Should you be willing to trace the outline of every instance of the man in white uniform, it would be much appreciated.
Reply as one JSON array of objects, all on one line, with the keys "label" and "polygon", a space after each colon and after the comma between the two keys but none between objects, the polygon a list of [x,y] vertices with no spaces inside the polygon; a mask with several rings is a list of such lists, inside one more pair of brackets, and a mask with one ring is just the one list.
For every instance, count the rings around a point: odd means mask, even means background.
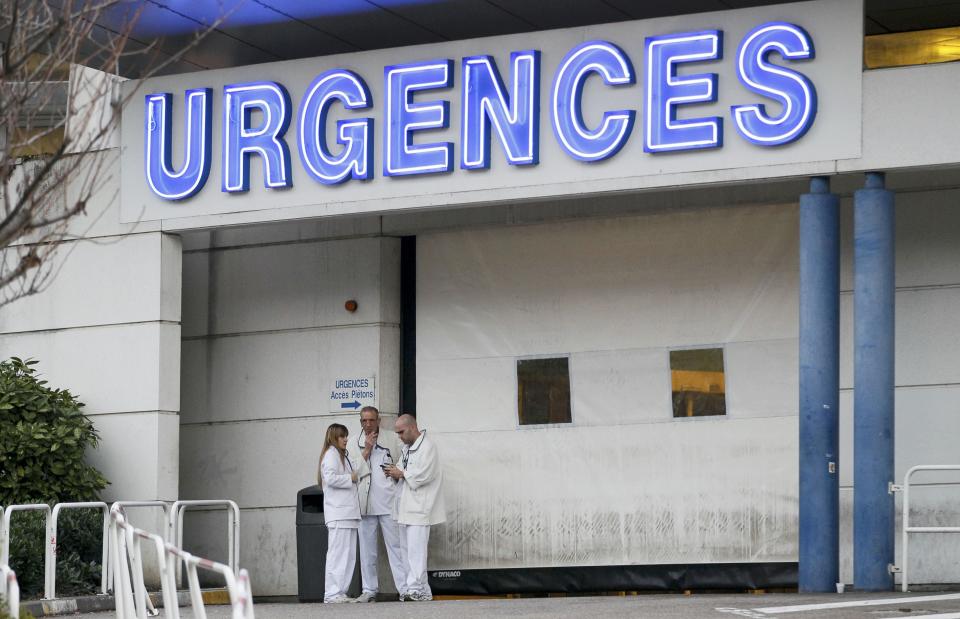
[{"label": "man in white uniform", "polygon": [[408,567],[405,597],[401,595],[401,600],[424,601],[433,600],[427,577],[427,551],[431,525],[443,523],[446,517],[444,500],[442,492],[442,474],[437,450],[432,441],[427,438],[426,431],[420,431],[413,415],[405,414],[398,417],[395,426],[396,432],[404,445],[400,461],[397,466],[385,468],[388,475],[401,483],[401,492],[397,505],[396,518],[406,545]]},{"label": "man in white uniform", "polygon": [[398,483],[384,473],[384,466],[391,465],[400,459],[400,443],[395,433],[389,430],[381,431],[379,412],[374,406],[361,408],[360,419],[362,430],[358,437],[356,445],[350,450],[351,460],[358,475],[358,485],[361,519],[359,529],[360,560],[362,580],[362,594],[357,598],[356,602],[375,602],[379,587],[377,570],[378,562],[378,528],[382,533],[397,591],[403,596],[406,592],[407,559],[398,524],[392,517],[398,491]]}]

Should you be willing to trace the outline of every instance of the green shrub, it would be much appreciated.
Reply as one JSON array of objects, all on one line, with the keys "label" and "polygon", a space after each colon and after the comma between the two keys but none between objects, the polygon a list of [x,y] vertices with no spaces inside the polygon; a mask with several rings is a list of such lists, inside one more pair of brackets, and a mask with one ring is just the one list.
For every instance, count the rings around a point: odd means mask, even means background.
[{"label": "green shrub", "polygon": [[[0,505],[86,501],[99,500],[99,493],[108,483],[101,473],[84,461],[85,450],[98,446],[99,437],[91,421],[82,414],[83,403],[67,390],[53,389],[37,376],[34,366],[37,361],[14,358],[0,362]],[[58,524],[57,594],[73,595],[96,592],[100,584],[102,545],[102,513],[94,510],[67,510],[60,513]],[[14,513],[11,525],[10,565],[16,571],[22,595],[25,599],[43,594],[45,526],[41,512]]]},{"label": "green shrub", "polygon": [[100,439],[91,421],[82,414],[83,403],[67,390],[53,389],[46,386],[47,381],[39,380],[33,367],[38,361],[13,358],[0,363],[0,469],[0,505],[34,502],[95,501],[108,482],[98,470],[84,462],[84,453],[87,447],[96,448]]},{"label": "green shrub", "polygon": [[[58,596],[73,596],[97,593],[101,585],[102,535],[103,513],[93,510],[63,510],[58,517],[58,534],[56,591]],[[44,584],[45,518],[42,512],[14,513],[11,524],[10,565],[16,572],[22,598],[27,599],[43,597]]]}]

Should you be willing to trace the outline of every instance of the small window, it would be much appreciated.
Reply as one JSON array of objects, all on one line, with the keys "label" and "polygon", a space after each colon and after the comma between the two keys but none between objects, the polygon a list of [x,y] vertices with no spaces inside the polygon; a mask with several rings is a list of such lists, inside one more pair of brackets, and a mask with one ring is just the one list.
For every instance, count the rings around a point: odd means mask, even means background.
[{"label": "small window", "polygon": [[679,350],[670,351],[670,362],[672,389],[673,417],[691,417],[721,415],[726,415],[723,349],[719,348]]},{"label": "small window", "polygon": [[558,358],[534,359],[518,360],[517,365],[518,397],[518,413],[520,425],[571,423],[569,368],[568,357]]}]

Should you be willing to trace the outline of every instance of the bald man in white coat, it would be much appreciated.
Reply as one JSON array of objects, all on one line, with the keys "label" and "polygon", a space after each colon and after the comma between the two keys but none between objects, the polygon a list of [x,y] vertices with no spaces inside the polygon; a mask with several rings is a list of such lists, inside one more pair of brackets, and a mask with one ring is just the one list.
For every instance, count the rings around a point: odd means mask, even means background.
[{"label": "bald man in white coat", "polygon": [[396,419],[395,430],[403,445],[401,459],[397,466],[386,468],[387,474],[400,482],[401,492],[397,505],[395,519],[400,524],[401,535],[405,542],[408,564],[406,594],[400,598],[415,601],[433,600],[427,577],[427,550],[431,526],[445,522],[446,513],[442,489],[442,474],[437,449],[424,430],[420,431],[413,415],[405,414]]}]

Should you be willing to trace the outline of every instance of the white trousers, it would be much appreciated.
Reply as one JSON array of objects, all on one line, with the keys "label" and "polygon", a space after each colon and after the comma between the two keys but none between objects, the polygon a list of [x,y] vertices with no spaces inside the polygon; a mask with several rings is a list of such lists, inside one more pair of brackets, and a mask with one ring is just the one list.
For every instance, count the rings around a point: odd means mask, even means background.
[{"label": "white trousers", "polygon": [[406,594],[419,593],[433,596],[428,583],[427,572],[427,553],[430,531],[430,525],[400,525],[401,533],[406,543],[406,548],[408,567],[406,582]]},{"label": "white trousers", "polygon": [[324,602],[329,601],[337,597],[346,595],[353,575],[356,560],[357,528],[329,528],[328,533],[328,546],[326,558]]},{"label": "white trousers", "polygon": [[406,591],[407,562],[405,549],[405,545],[401,539],[399,526],[390,515],[371,515],[361,517],[359,533],[360,560],[363,588],[363,592],[378,593],[379,585],[377,570],[378,564],[378,529],[382,531],[384,541],[395,585],[398,592],[402,593]]}]

